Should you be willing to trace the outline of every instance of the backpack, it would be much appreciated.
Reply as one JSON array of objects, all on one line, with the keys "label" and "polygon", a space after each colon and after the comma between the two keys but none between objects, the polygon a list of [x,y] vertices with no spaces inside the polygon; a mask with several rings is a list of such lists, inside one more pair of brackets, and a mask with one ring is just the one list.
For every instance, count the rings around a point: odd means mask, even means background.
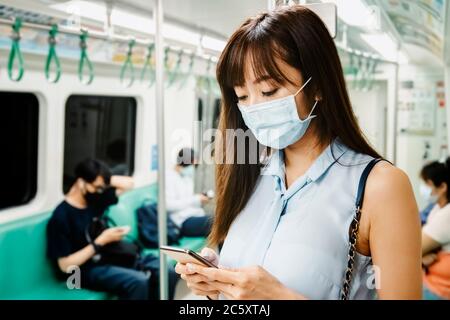
[{"label": "backpack", "polygon": [[[137,210],[139,237],[140,242],[147,248],[159,248],[158,227],[158,221],[157,204],[151,203],[153,204],[148,204],[142,207]],[[169,245],[178,245],[181,237],[181,230],[173,221],[170,217],[167,217],[167,236]]]}]

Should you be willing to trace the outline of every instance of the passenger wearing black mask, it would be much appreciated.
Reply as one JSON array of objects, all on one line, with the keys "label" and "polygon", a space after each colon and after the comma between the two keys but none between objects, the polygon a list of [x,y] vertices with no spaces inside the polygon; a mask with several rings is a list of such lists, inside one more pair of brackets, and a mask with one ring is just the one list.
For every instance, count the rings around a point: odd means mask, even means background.
[{"label": "passenger wearing black mask", "polygon": [[[140,258],[135,267],[126,267],[115,265],[96,263],[95,258],[104,246],[120,241],[130,231],[126,226],[114,227],[105,230],[94,239],[93,243],[89,243],[86,236],[86,231],[94,219],[101,216],[108,207],[117,203],[119,195],[133,187],[133,181],[131,177],[117,176],[112,176],[108,167],[100,161],[88,159],[76,165],[75,174],[76,180],[67,194],[64,201],[57,206],[47,226],[47,255],[53,261],[60,277],[64,278],[73,273],[74,267],[79,267],[80,273],[81,287],[115,294],[121,299],[145,300],[158,298],[159,258],[150,255]],[[177,277],[173,270],[169,270],[169,286],[170,298],[173,298]]]}]

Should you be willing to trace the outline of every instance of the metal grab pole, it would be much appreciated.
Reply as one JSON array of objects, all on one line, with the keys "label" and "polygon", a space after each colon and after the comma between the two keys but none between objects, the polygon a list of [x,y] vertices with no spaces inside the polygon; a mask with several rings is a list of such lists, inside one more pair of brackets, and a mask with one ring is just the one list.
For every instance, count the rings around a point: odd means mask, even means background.
[{"label": "metal grab pole", "polygon": [[395,93],[394,100],[395,106],[393,135],[394,137],[392,151],[392,162],[395,166],[397,163],[397,158],[398,136],[398,126],[399,110],[398,106],[399,100],[399,65],[397,64],[394,66],[395,70]]},{"label": "metal grab pole", "polygon": [[[164,113],[164,41],[162,33],[163,21],[163,13],[162,0],[154,0],[155,41],[156,79],[156,119],[158,154],[158,222],[159,245],[167,245],[167,215],[165,201],[165,160]],[[160,300],[168,300],[168,274],[166,256],[162,254],[160,256]]]}]

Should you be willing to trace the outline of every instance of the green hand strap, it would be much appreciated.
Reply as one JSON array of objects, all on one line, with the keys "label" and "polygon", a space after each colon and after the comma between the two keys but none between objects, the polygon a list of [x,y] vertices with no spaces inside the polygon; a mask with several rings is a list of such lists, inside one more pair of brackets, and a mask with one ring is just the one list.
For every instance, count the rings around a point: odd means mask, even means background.
[{"label": "green hand strap", "polygon": [[178,52],[177,61],[175,67],[170,73],[169,71],[168,80],[168,87],[171,87],[174,83],[175,82],[179,72],[181,65],[183,53],[183,49]]},{"label": "green hand strap", "polygon": [[[78,75],[79,79],[83,84],[87,85],[91,84],[94,78],[94,73],[93,66],[87,54],[87,45],[86,40],[87,42],[88,35],[87,31],[82,30],[80,37],[80,46],[81,52],[79,64],[78,69]],[[84,69],[86,65],[87,66],[88,70],[87,79],[84,74]]]},{"label": "green hand strap", "polygon": [[[61,74],[61,67],[59,59],[56,53],[56,48],[55,50],[56,42],[56,36],[58,32],[58,25],[54,24],[49,32],[49,50],[46,62],[45,69],[45,75],[47,80],[52,83],[56,83],[59,81]],[[50,71],[52,62],[54,62],[55,68],[55,75],[52,79],[50,76]]]},{"label": "green hand strap", "polygon": [[[133,64],[132,59],[132,54],[133,48],[136,42],[134,39],[129,42],[127,56],[123,65],[121,69],[120,76],[120,82],[126,86],[124,87],[129,87],[134,83],[135,77],[135,73]],[[125,81],[125,76],[128,72],[130,75],[130,79],[126,84]]]},{"label": "green hand strap", "polygon": [[154,84],[155,78],[155,71],[152,65],[151,64],[151,59],[152,59],[155,47],[154,43],[152,43],[148,48],[148,52],[146,58],[144,66],[141,72],[140,79],[141,82],[144,82],[147,71],[148,69],[150,73],[150,78],[149,87],[150,87]]},{"label": "green hand strap", "polygon": [[183,77],[183,79],[180,84],[179,89],[182,89],[187,83],[192,72],[194,66],[195,54],[196,53],[192,53],[190,57],[190,60],[187,72],[186,73]]},{"label": "green hand strap", "polygon": [[376,59],[372,59],[370,67],[368,77],[366,90],[368,90],[369,91],[373,89],[373,85],[374,85],[376,69],[378,64],[378,62]]},{"label": "green hand strap", "polygon": [[170,48],[168,47],[166,47],[164,51],[164,62],[165,70],[168,71],[169,69],[169,56]]},{"label": "green hand strap", "polygon": [[211,79],[210,75],[209,75],[212,64],[212,59],[211,57],[208,61],[207,67],[206,70],[206,74],[204,78],[203,79],[204,83],[206,83],[206,89],[207,91],[211,89]]},{"label": "green hand strap", "polygon": [[[20,18],[16,18],[14,23],[12,26],[12,36],[11,34],[12,44],[8,61],[8,75],[11,80],[17,82],[21,80],[24,74],[24,63],[22,54],[20,48],[20,30],[22,26],[22,21]],[[17,74],[15,77],[13,73],[16,58],[18,64]]]}]

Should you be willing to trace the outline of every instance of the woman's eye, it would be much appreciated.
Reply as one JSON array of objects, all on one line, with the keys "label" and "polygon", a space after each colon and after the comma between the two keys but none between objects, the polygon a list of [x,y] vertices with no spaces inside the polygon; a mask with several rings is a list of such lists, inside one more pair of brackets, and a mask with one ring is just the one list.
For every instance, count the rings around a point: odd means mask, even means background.
[{"label": "woman's eye", "polygon": [[263,96],[269,97],[272,96],[277,93],[278,89],[275,89],[269,92],[262,92]]},{"label": "woman's eye", "polygon": [[241,96],[236,98],[239,100],[237,101],[241,102],[246,100],[247,98],[247,96]]}]

